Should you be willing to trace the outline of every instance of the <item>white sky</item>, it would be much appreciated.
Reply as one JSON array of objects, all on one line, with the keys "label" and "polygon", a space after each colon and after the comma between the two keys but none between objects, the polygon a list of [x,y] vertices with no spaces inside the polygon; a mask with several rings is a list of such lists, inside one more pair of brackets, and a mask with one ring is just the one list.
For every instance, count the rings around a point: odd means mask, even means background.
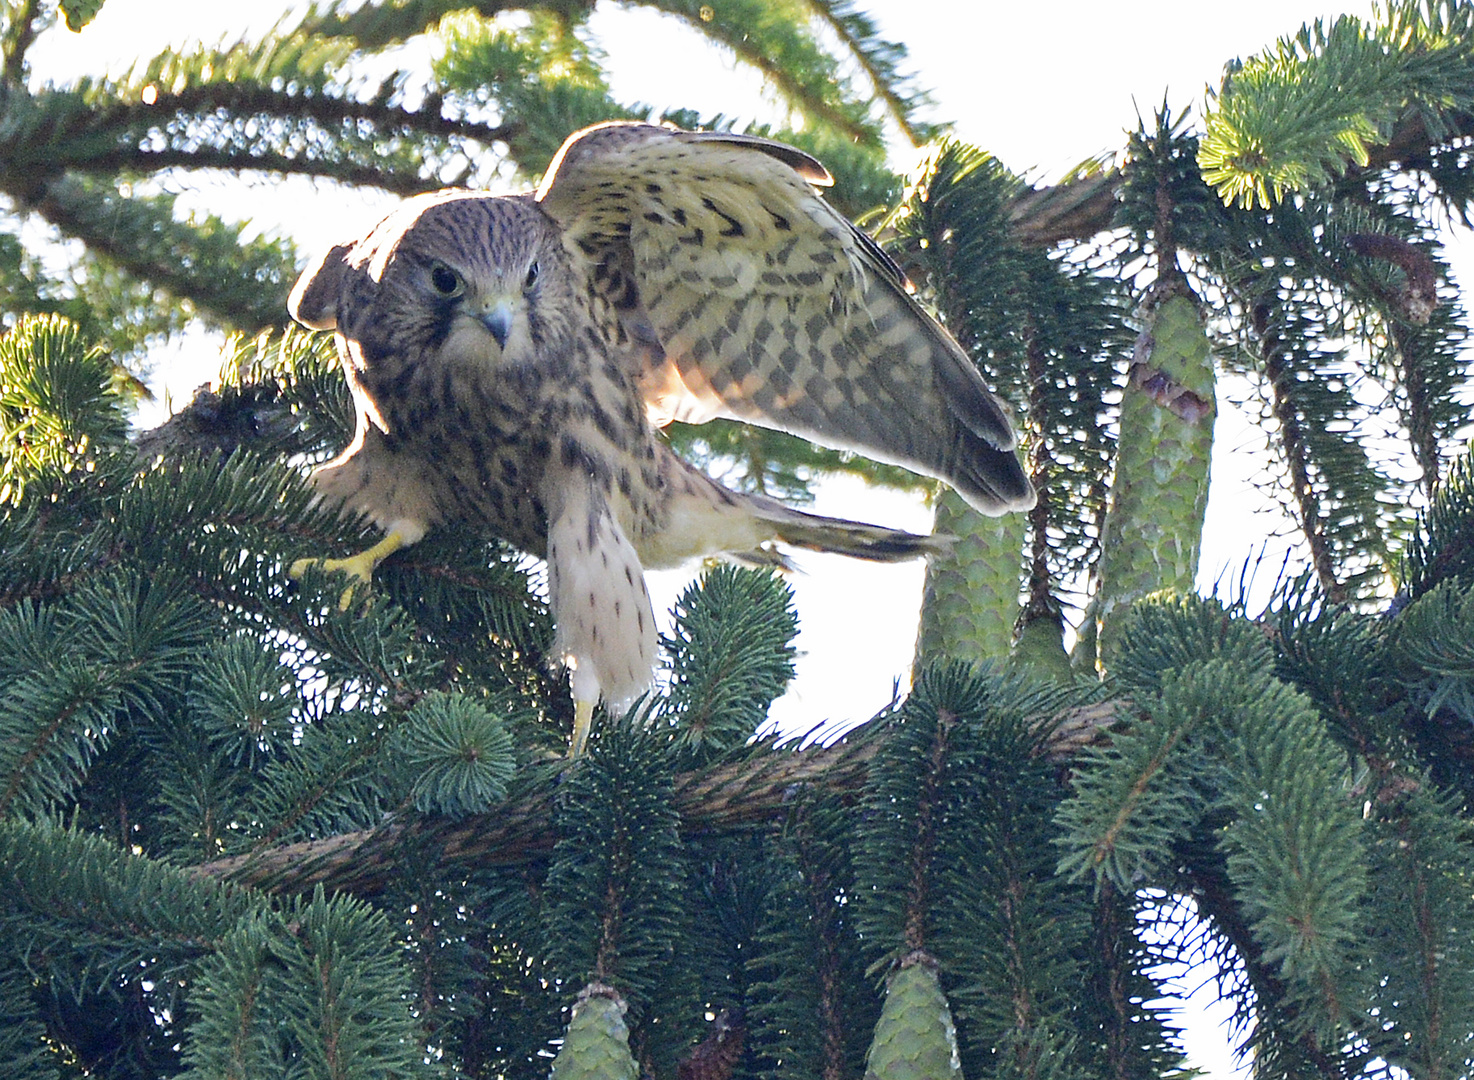
[{"label": "white sky", "polygon": [[[1050,180],[1086,158],[1121,148],[1139,113],[1148,117],[1169,88],[1172,107],[1197,106],[1228,60],[1254,53],[1320,15],[1370,14],[1371,4],[1327,8],[1297,0],[1238,0],[1233,5],[1199,0],[1058,0],[1045,6],[953,0],[860,0],[888,36],[908,44],[911,65],[937,99],[936,119],[953,121],[958,135],[994,153],[1007,166],[1036,180]],[[804,556],[794,581],[802,623],[800,678],[773,715],[790,728],[807,729],[822,720],[862,721],[890,700],[896,679],[905,684],[914,640],[922,567],[866,565],[834,556]],[[602,0],[593,22],[609,55],[613,87],[619,99],[745,116],[765,115],[760,81],[669,18]],[[266,0],[206,4],[195,0],[108,0],[98,20],[80,36],[58,31],[37,43],[32,55],[39,76],[63,82],[82,72],[121,71],[132,58],[174,43],[261,33],[283,7]],[[1225,411],[1219,420],[1200,586],[1236,571],[1277,526],[1250,485],[1263,460],[1248,452],[1260,444],[1252,426]],[[250,189],[217,181],[206,186],[193,205],[230,217],[253,218],[267,231],[284,230],[308,248],[324,246],[372,223],[390,200],[325,193],[301,181],[265,181]],[[927,532],[931,515],[914,499],[838,479],[822,486],[818,510]],[[211,341],[191,335],[176,347],[167,376],[173,397],[182,402],[215,365]],[[1198,1018],[1189,1043],[1197,1063],[1218,1078],[1232,1075],[1222,1033]],[[652,581],[657,607],[671,600],[691,575],[669,571]],[[1269,540],[1268,576],[1272,577],[1285,542]]]}]

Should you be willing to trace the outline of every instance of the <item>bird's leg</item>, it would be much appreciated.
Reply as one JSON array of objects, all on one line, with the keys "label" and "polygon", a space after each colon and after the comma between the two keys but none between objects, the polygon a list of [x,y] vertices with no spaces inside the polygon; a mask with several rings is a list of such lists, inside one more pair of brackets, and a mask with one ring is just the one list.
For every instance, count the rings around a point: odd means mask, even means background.
[{"label": "bird's leg", "polygon": [[569,754],[575,758],[585,752],[595,704],[602,699],[612,709],[628,704],[650,685],[658,637],[639,557],[610,509],[606,493],[579,471],[560,476],[548,500],[550,506],[547,555],[549,598],[557,629],[552,652],[567,665],[576,718]]},{"label": "bird's leg", "polygon": [[570,759],[584,755],[591,728],[593,711],[595,706],[595,701],[586,699],[575,699],[575,719],[569,754]]},{"label": "bird's leg", "polygon": [[[407,535],[408,531],[395,526],[377,543],[356,555],[341,559],[324,559],[312,558],[300,559],[293,563],[288,571],[289,578],[300,579],[309,567],[316,566],[327,572],[342,571],[366,586],[371,584],[373,571],[379,563],[399,549],[413,542]],[[338,607],[340,611],[346,611],[351,604],[357,585],[351,584],[341,595]]]}]

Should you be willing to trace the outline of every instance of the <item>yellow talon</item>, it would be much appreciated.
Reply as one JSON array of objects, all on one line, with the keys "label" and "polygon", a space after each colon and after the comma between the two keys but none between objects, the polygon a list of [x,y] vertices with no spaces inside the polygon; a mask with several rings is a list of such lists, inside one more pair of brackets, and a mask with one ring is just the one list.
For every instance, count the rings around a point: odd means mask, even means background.
[{"label": "yellow talon", "polygon": [[[405,545],[405,537],[396,529],[389,532],[382,540],[356,555],[340,559],[325,559],[309,558],[296,560],[288,570],[288,576],[299,580],[310,566],[318,566],[325,572],[342,571],[366,586],[371,584],[373,571],[379,563]],[[346,611],[351,604],[357,585],[350,585],[341,595],[338,606],[340,611]]]},{"label": "yellow talon", "polygon": [[570,749],[570,758],[578,758],[585,753],[587,742],[591,731],[592,719],[595,702],[591,700],[575,700],[575,720]]}]

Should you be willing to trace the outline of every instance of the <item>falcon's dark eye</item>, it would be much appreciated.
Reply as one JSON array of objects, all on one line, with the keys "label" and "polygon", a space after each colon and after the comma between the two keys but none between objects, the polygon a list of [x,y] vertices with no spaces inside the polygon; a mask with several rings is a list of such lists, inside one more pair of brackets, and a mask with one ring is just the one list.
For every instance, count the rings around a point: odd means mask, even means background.
[{"label": "falcon's dark eye", "polygon": [[524,290],[531,290],[536,284],[539,277],[539,268],[538,264],[535,260],[529,266],[524,283]]},{"label": "falcon's dark eye", "polygon": [[463,290],[464,286],[460,275],[443,263],[435,263],[430,270],[430,281],[435,290],[444,297],[453,297],[459,295]]}]

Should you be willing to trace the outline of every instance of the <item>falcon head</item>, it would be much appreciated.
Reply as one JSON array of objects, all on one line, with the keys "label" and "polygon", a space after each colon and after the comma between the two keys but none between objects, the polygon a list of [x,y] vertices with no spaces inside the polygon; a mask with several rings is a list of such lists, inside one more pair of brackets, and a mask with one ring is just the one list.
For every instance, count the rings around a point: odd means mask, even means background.
[{"label": "falcon head", "polygon": [[314,329],[334,329],[358,346],[364,368],[417,362],[431,353],[448,362],[528,361],[557,348],[569,332],[570,272],[557,229],[531,199],[456,191],[434,193],[409,200],[360,240],[332,248],[301,276],[288,301],[294,319]]}]

